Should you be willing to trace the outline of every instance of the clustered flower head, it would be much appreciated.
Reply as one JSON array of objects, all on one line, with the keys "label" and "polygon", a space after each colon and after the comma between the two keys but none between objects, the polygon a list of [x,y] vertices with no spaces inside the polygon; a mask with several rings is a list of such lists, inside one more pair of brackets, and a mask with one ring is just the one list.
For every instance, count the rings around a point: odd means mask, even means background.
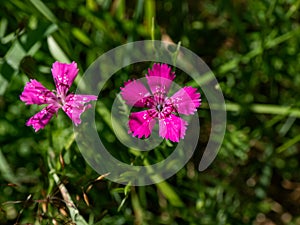
[{"label": "clustered flower head", "polygon": [[26,124],[27,126],[31,126],[37,131],[44,128],[52,118],[55,113],[56,115],[60,107],[76,125],[81,123],[80,115],[87,109],[91,107],[91,105],[87,103],[93,100],[97,100],[97,96],[91,95],[82,95],[78,94],[68,93],[69,89],[70,88],[78,73],[77,65],[74,61],[70,64],[55,62],[52,66],[52,73],[56,89],[57,90],[51,91],[44,87],[41,83],[34,79],[32,79],[25,84],[24,90],[20,96],[20,99],[28,105],[33,104],[41,105],[46,104],[48,105],[28,120]]},{"label": "clustered flower head", "polygon": [[171,97],[167,96],[175,76],[175,74],[167,64],[154,64],[152,69],[148,69],[148,74],[146,74],[147,83],[149,88],[148,88],[139,80],[132,80],[125,82],[124,87],[121,88],[121,95],[122,97],[128,105],[148,109],[138,112],[133,112],[130,114],[128,123],[129,129],[129,133],[136,137],[141,138],[143,137],[148,138],[152,132],[152,130],[157,120],[159,125],[159,135],[163,138],[168,139],[174,142],[178,142],[184,138],[188,123],[183,119],[178,116],[179,114],[188,115],[194,114],[201,103],[200,94],[197,89],[189,86],[185,86],[178,91]]}]

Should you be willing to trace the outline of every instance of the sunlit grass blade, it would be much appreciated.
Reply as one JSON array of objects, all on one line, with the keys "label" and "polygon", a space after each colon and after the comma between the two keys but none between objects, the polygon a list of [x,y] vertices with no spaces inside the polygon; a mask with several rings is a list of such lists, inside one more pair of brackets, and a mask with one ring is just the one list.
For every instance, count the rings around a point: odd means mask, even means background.
[{"label": "sunlit grass blade", "polygon": [[280,153],[286,150],[300,141],[300,134],[295,137],[287,141],[282,145],[277,148],[276,151],[278,153]]},{"label": "sunlit grass blade", "polygon": [[48,47],[49,45],[49,50],[54,58],[59,61],[62,62],[67,63],[71,63],[70,59],[69,59],[65,53],[55,40],[52,36],[49,36],[47,39]]},{"label": "sunlit grass blade", "polygon": [[[275,105],[267,104],[252,104],[254,105],[250,105],[249,108],[252,112],[262,114],[268,114],[287,115],[300,118],[300,109],[297,109],[286,106]],[[229,111],[237,112],[241,111],[242,107],[242,106],[235,103],[226,103],[226,110]],[[210,105],[209,107],[212,107],[212,109],[216,109],[219,107],[217,106]],[[205,108],[209,106],[203,102],[203,107]]]},{"label": "sunlit grass blade", "polygon": [[151,0],[146,0],[145,5],[145,14],[144,19],[145,23],[147,26],[149,31],[149,35],[151,35],[152,22],[155,17],[155,1]]},{"label": "sunlit grass blade", "polygon": [[49,8],[41,1],[39,0],[30,0],[31,3],[37,8],[39,12],[45,16],[45,18],[46,18],[53,23],[57,23],[57,19],[56,18]]},{"label": "sunlit grass blade", "polygon": [[84,44],[88,46],[91,45],[92,41],[90,39],[83,31],[78,28],[73,28],[72,31],[72,33],[76,39],[77,39]]}]

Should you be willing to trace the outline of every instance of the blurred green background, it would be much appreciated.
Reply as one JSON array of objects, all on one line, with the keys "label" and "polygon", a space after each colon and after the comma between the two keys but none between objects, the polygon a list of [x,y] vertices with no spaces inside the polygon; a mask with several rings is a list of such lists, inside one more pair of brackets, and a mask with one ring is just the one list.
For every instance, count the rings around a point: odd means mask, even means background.
[{"label": "blurred green background", "polygon": [[[63,1],[19,0],[1,0],[0,12],[0,224],[107,224],[111,225],[132,224],[140,225],[149,224],[191,225],[206,224],[242,224],[269,225],[300,224],[300,144],[299,102],[300,76],[300,22],[299,0],[216,0],[166,0],[162,1],[146,0],[67,0]],[[93,171],[82,157],[74,141],[72,123],[61,110],[42,131],[35,133],[32,128],[25,125],[26,120],[41,108],[34,106],[27,106],[18,99],[26,82],[31,78],[37,79],[50,89],[54,88],[50,68],[54,61],[77,62],[81,75],[98,56],[115,47],[132,41],[149,39],[164,40],[178,43],[196,53],[210,66],[221,86],[227,105],[227,129],[223,144],[217,157],[207,170],[199,172],[197,168],[208,139],[210,128],[209,110],[203,95],[203,106],[198,110],[201,126],[199,144],[192,159],[174,176],[162,183],[143,187],[133,187],[113,183]],[[104,90],[103,96],[108,96],[101,107],[97,105],[98,127],[104,141],[114,156],[121,158],[125,161],[141,163],[145,158],[152,162],[156,160],[153,156],[137,155],[125,149],[121,151],[112,132],[107,116],[107,109],[125,80],[144,73],[148,65],[122,71]],[[155,158],[163,158],[172,147],[164,142]]]}]

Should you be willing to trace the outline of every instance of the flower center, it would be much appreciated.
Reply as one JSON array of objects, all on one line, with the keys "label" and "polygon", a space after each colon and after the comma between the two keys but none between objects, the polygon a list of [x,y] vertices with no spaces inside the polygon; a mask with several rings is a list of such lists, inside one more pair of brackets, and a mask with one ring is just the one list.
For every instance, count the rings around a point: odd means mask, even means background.
[{"label": "flower center", "polygon": [[163,110],[163,105],[161,104],[157,104],[156,106],[156,110],[160,112]]},{"label": "flower center", "polygon": [[56,102],[61,106],[63,106],[65,103],[65,96],[64,95],[60,95],[56,93]]}]

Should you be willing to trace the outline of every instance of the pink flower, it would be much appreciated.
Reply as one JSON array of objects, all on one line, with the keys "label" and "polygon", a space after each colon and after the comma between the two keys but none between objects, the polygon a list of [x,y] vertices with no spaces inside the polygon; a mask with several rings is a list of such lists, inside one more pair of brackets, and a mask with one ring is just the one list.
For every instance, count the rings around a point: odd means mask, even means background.
[{"label": "pink flower", "polygon": [[49,121],[50,121],[54,114],[56,114],[61,107],[65,113],[66,113],[76,126],[81,123],[80,115],[87,109],[91,107],[91,105],[87,103],[93,100],[97,100],[97,96],[91,95],[76,95],[72,93],[67,93],[78,73],[77,65],[74,61],[70,64],[55,62],[52,66],[52,73],[56,89],[57,90],[51,91],[46,88],[39,82],[33,79],[26,83],[24,90],[20,96],[20,99],[28,105],[33,104],[41,105],[44,104],[49,104],[39,112],[29,119],[26,124],[27,126],[31,126],[37,131],[44,128]]},{"label": "pink flower", "polygon": [[195,88],[187,86],[182,88],[171,97],[167,97],[170,88],[173,80],[175,78],[175,74],[167,64],[154,64],[151,71],[149,68],[146,77],[149,89],[139,80],[136,80],[125,82],[125,86],[121,88],[121,95],[128,105],[144,108],[148,109],[146,110],[138,112],[132,112],[129,117],[129,133],[130,133],[139,138],[145,137],[145,138],[149,137],[156,122],[158,119],[159,129],[159,135],[163,138],[168,139],[174,142],[179,142],[179,140],[184,138],[187,124],[186,121],[178,116],[179,114],[190,115],[194,114],[201,102],[200,95]]}]

